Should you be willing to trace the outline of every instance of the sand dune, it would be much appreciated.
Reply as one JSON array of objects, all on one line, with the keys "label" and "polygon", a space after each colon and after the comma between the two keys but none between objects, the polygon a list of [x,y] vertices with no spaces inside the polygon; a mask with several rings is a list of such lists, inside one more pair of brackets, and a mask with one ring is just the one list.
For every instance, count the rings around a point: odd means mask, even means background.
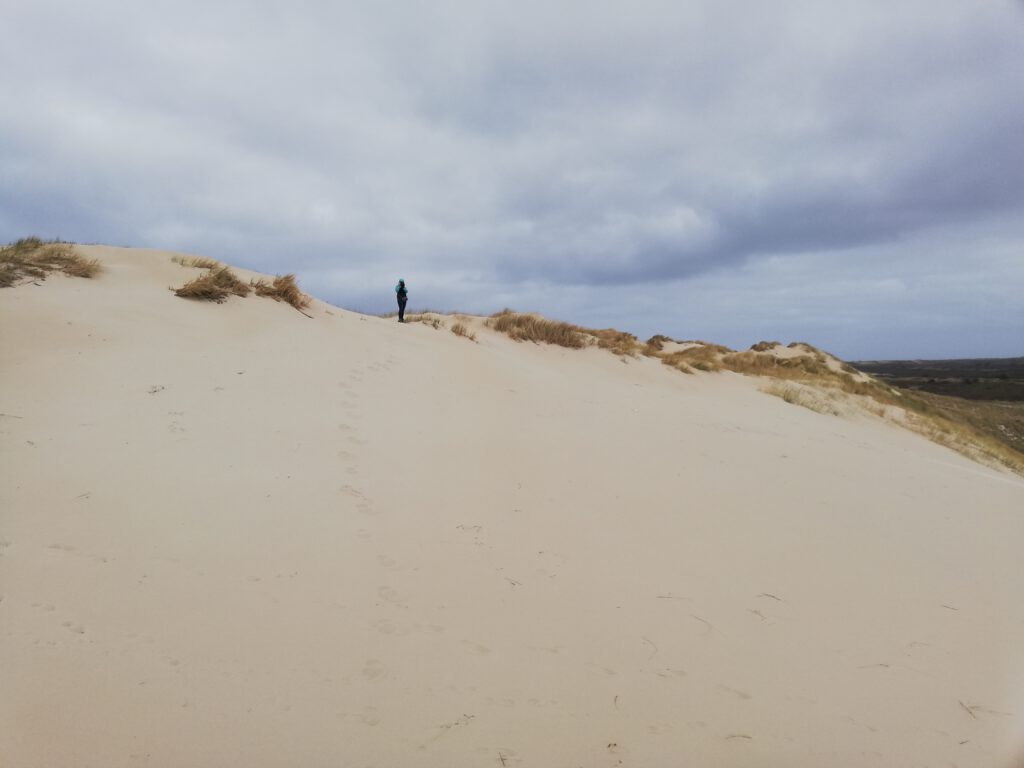
[{"label": "sand dune", "polygon": [[196,273],[157,251],[82,247],[106,269],[93,281],[58,276],[0,291],[0,765],[73,766],[1013,766],[1024,758],[1024,479],[977,463],[876,418],[821,415],[761,393],[758,379],[725,372],[685,376],[653,360],[515,342],[470,320],[477,342],[425,325],[367,317],[314,301],[306,317],[285,304],[250,296],[216,304],[183,300],[167,290]]}]

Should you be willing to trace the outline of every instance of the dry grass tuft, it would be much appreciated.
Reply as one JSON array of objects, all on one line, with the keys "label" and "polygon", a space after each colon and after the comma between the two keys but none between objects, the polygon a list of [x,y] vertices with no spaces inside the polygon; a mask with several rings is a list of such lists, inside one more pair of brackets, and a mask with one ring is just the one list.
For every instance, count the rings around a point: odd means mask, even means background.
[{"label": "dry grass tuft", "polygon": [[457,322],[451,326],[451,332],[457,336],[463,337],[475,342],[476,340],[476,335],[468,330],[467,326],[460,322]]},{"label": "dry grass tuft", "polygon": [[744,352],[730,353],[723,356],[721,361],[722,367],[740,374],[765,375],[787,379],[802,379],[826,376],[831,373],[824,356],[803,355],[789,358],[781,358],[749,350]]},{"label": "dry grass tuft", "polygon": [[221,303],[230,295],[245,297],[250,291],[250,286],[243,282],[227,267],[217,267],[198,277],[175,290],[175,295],[190,299],[212,301]]},{"label": "dry grass tuft", "polygon": [[173,262],[186,267],[191,267],[205,269],[217,269],[224,265],[214,259],[204,257],[186,256],[173,256],[171,260]]},{"label": "dry grass tuft", "polygon": [[92,278],[102,271],[102,267],[98,259],[86,259],[75,253],[72,244],[56,241],[44,241],[37,237],[21,238],[10,244],[0,247],[0,287],[9,287],[25,280],[33,279],[44,280],[50,272],[58,271],[73,277]]},{"label": "dry grass tuft", "polygon": [[434,313],[425,311],[417,314],[406,314],[405,319],[405,323],[421,323],[429,326],[436,330],[446,327],[442,320],[438,317],[433,316]]},{"label": "dry grass tuft", "polygon": [[578,330],[595,338],[598,347],[609,351],[616,355],[633,357],[641,353],[644,348],[635,335],[613,329],[595,329],[579,328]]},{"label": "dry grass tuft", "polygon": [[781,398],[786,402],[803,407],[818,413],[838,416],[843,414],[843,410],[838,406],[842,399],[841,393],[833,390],[820,389],[791,382],[773,381],[762,387],[761,391]]},{"label": "dry grass tuft", "polygon": [[537,315],[517,313],[507,309],[492,316],[487,322],[494,330],[505,333],[516,341],[530,341],[577,349],[586,347],[586,339],[577,326],[562,322],[549,320]]},{"label": "dry grass tuft", "polygon": [[276,276],[271,283],[263,279],[252,280],[250,284],[256,295],[263,297],[269,297],[275,300],[284,302],[301,311],[309,306],[311,299],[298,288],[295,275],[290,274]]},{"label": "dry grass tuft", "polygon": [[691,373],[695,370],[706,372],[713,372],[722,370],[723,366],[722,361],[725,355],[731,354],[733,350],[721,345],[701,343],[702,345],[660,356],[662,363],[685,373]]},{"label": "dry grass tuft", "polygon": [[749,351],[758,352],[764,352],[769,351],[778,346],[782,346],[780,342],[776,341],[761,341],[751,346]]},{"label": "dry grass tuft", "polygon": [[664,348],[664,344],[667,342],[671,343],[673,340],[669,337],[661,334],[657,334],[646,340],[646,346],[657,352],[661,352]]}]

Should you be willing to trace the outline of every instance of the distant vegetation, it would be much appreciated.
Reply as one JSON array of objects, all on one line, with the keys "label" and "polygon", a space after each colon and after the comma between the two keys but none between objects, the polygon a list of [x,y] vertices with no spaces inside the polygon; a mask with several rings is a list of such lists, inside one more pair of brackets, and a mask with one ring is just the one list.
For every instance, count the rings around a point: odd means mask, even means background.
[{"label": "distant vegetation", "polygon": [[904,389],[918,390],[973,400],[1024,401],[1024,357],[1007,358],[954,359],[946,360],[867,361],[852,363],[857,368]]},{"label": "distant vegetation", "polygon": [[0,287],[9,287],[27,280],[44,280],[50,273],[58,271],[72,277],[93,278],[103,269],[98,260],[84,258],[74,252],[73,244],[52,240],[45,241],[37,237],[28,237],[0,247]]}]

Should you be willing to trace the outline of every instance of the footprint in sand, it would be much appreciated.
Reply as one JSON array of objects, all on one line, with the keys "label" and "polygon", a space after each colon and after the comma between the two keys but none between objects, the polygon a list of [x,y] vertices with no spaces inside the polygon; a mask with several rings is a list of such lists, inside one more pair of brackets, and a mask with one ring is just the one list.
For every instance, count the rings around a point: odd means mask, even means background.
[{"label": "footprint in sand", "polygon": [[85,629],[83,626],[70,621],[62,621],[62,626],[77,634],[85,634]]},{"label": "footprint in sand", "polygon": [[742,700],[749,700],[753,697],[749,693],[721,684],[718,686],[720,690],[730,693],[736,696]]},{"label": "footprint in sand", "polygon": [[377,659],[371,658],[365,662],[362,672],[362,675],[369,680],[378,680],[386,674],[386,669],[382,663]]},{"label": "footprint in sand", "polygon": [[377,726],[380,722],[380,717],[378,711],[373,707],[366,707],[361,714],[357,716],[362,723],[368,726]]},{"label": "footprint in sand", "polygon": [[350,484],[346,484],[340,487],[340,492],[353,497],[356,498],[365,500],[366,498],[364,494],[356,488]]},{"label": "footprint in sand", "polygon": [[381,619],[373,623],[374,628],[380,633],[386,635],[392,635],[397,631],[398,627],[394,622],[388,619]]}]

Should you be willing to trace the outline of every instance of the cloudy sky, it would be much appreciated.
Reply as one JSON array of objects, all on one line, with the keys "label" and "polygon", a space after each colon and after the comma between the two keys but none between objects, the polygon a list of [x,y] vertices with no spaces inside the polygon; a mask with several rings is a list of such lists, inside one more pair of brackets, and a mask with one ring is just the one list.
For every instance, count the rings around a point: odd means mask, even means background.
[{"label": "cloudy sky", "polygon": [[589,325],[745,346],[762,339],[808,340],[847,359],[1024,355],[1024,3],[1019,0],[783,0],[544,0],[308,0],[231,2],[71,0],[5,0],[0,6],[0,241],[31,234],[90,242],[183,250],[266,272],[296,272],[303,287],[324,300],[368,311],[390,311],[396,277],[408,279],[412,306],[490,313],[507,305]]}]

